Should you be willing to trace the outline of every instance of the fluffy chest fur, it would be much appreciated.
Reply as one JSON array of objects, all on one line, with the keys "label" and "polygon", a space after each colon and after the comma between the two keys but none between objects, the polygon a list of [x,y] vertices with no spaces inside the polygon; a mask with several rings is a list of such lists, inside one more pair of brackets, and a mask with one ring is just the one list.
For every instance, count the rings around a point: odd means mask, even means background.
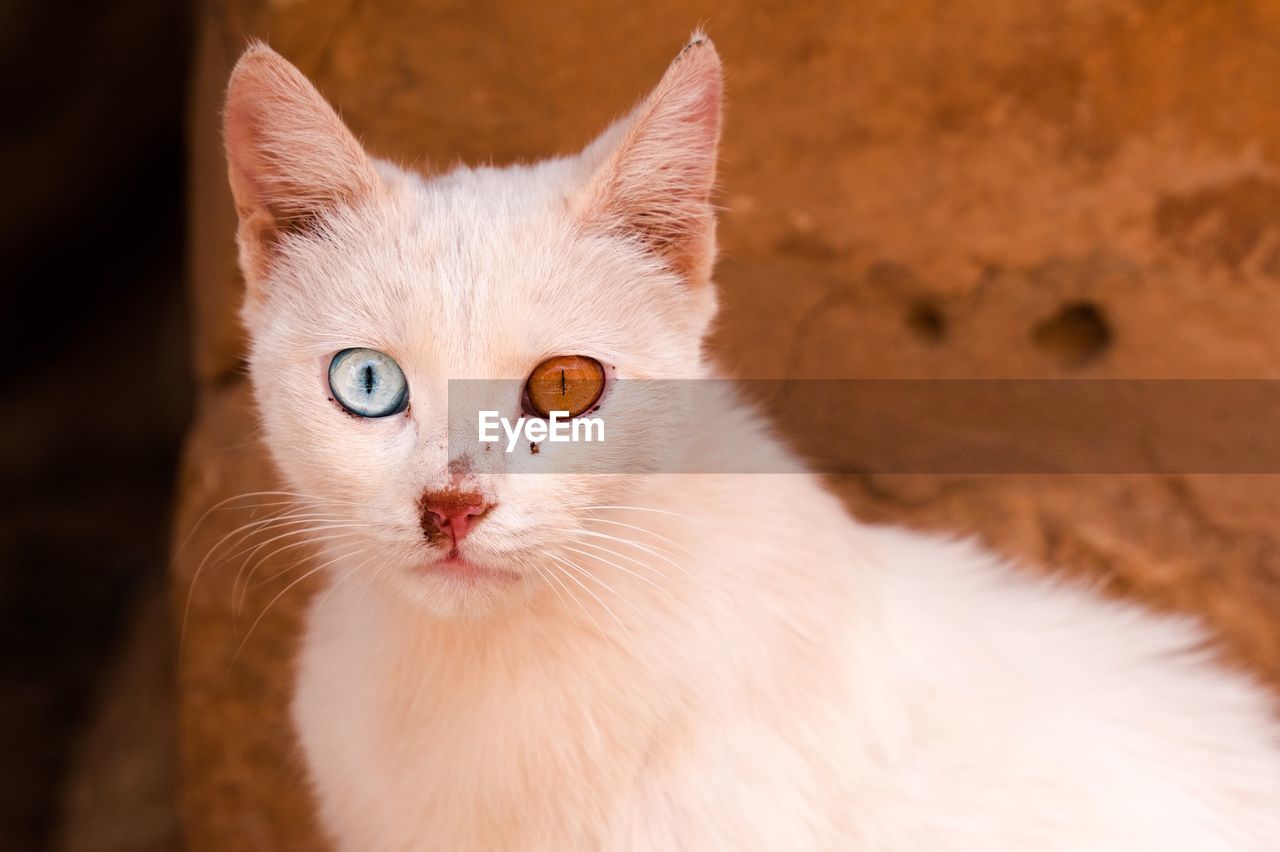
[{"label": "fluffy chest fur", "polygon": [[[830,802],[807,801],[799,794],[825,774],[819,710],[842,705],[830,691],[842,656],[825,654],[821,644],[840,640],[836,612],[815,612],[830,605],[787,593],[762,596],[761,582],[777,582],[778,573],[763,566],[787,557],[783,551],[751,544],[753,522],[744,519],[690,534],[690,523],[674,517],[645,527],[683,549],[691,576],[668,570],[655,585],[602,564],[592,566],[601,586],[573,586],[538,596],[519,615],[490,624],[425,624],[415,607],[352,587],[322,598],[304,648],[295,714],[309,754],[329,767],[315,776],[324,800],[348,813],[339,822],[364,826],[348,840],[353,847],[401,848],[413,838],[421,848],[567,848],[620,844],[628,836],[691,840],[690,830],[701,823],[713,836],[727,828],[705,819],[724,800],[765,799],[736,817],[734,835],[759,819],[792,837],[798,825],[828,823]],[[761,509],[814,487],[807,480],[775,483]],[[796,714],[783,695],[811,695],[806,713]],[[780,797],[775,785],[790,768],[792,793]],[[326,789],[326,778],[343,779],[339,789]],[[429,838],[418,835],[416,825],[432,825]],[[839,510],[821,496],[834,521]],[[706,775],[706,762],[724,767]],[[837,526],[830,547],[846,532]]]},{"label": "fluffy chest fur", "polygon": [[671,581],[676,603],[618,572],[604,574],[618,594],[605,597],[620,623],[587,598],[587,612],[552,598],[494,633],[441,631],[395,601],[338,591],[319,611],[303,653],[295,713],[324,811],[343,848],[549,848],[1130,849],[1266,849],[1280,827],[1270,799],[1280,793],[1275,730],[1264,698],[1245,680],[1218,670],[1196,648],[1202,638],[1195,628],[1096,600],[1076,590],[1026,581],[973,547],[893,531],[851,528],[808,477],[752,477],[721,483],[723,499],[772,510],[804,498],[817,504],[809,549],[741,548],[751,525],[726,521],[715,533],[680,538],[680,521],[657,527],[662,534],[697,549],[686,564],[715,590],[685,579]]}]

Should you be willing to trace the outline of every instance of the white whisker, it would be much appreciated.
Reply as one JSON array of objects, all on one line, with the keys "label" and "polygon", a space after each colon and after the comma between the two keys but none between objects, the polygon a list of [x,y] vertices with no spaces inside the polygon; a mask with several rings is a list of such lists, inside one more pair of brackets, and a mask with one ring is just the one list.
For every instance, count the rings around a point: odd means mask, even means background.
[{"label": "white whisker", "polygon": [[[313,608],[308,623],[308,633],[313,626],[319,612],[337,589],[341,585],[357,573],[365,563],[361,562],[344,572],[329,588]],[[356,558],[362,554],[358,551],[347,555],[342,558]]]},{"label": "white whisker", "polygon": [[[236,555],[248,554],[237,573],[233,585],[233,595],[240,584],[240,578],[244,574],[244,584],[248,584],[258,567],[283,552],[310,544],[357,536],[366,530],[365,525],[355,524],[333,524],[296,529],[280,534],[265,542],[243,551]],[[262,549],[273,542],[293,538],[298,536],[305,536],[295,541],[286,543],[262,556],[249,569],[249,564]],[[227,557],[216,564],[220,565],[236,557]],[[342,530],[356,530],[353,532],[342,532]],[[325,535],[316,535],[316,533],[328,533]]]},{"label": "white whisker", "polygon": [[229,667],[234,665],[253,632],[274,605],[289,591],[327,566],[321,565],[309,570],[300,577],[290,583],[275,596],[268,603],[250,627],[244,638],[239,644],[230,662]]},{"label": "white whisker", "polygon": [[[565,577],[572,580],[586,592],[606,611],[636,648],[638,654],[643,655],[640,645],[622,621],[606,603],[572,574],[565,573]],[[599,584],[616,597],[617,593],[606,583],[572,561],[552,553],[547,553],[548,557],[562,564],[566,567]]]},{"label": "white whisker", "polygon": [[692,556],[692,552],[674,540],[644,527],[611,519],[589,516],[583,519],[589,523],[603,523],[631,529],[653,537],[676,548],[682,555]]},{"label": "white whisker", "polygon": [[[594,559],[617,569],[647,584],[671,598],[675,600],[675,595],[668,589],[664,588],[648,578],[601,556],[589,553],[568,545],[562,545],[563,549],[573,552],[585,557]],[[631,561],[646,568],[660,576],[666,576],[652,566],[635,559],[600,546],[578,540],[581,545],[605,552],[613,556]]]},{"label": "white whisker", "polygon": [[663,561],[694,581],[700,583],[704,589],[710,588],[686,568],[671,558],[666,554],[646,544],[625,538],[590,530],[576,530],[577,535],[600,538],[625,544],[638,549]]},{"label": "white whisker", "polygon": [[[255,583],[250,582],[257,569],[279,554],[288,550],[310,544],[323,544],[356,537],[359,533],[336,533],[330,535],[300,540],[278,548],[260,559],[249,572],[239,590],[239,596],[235,603],[237,613],[241,610],[251,590],[268,585],[313,558],[315,554],[305,553],[284,568]],[[347,547],[353,547],[358,551],[364,549],[365,545],[362,541],[346,542]],[[345,553],[337,557],[336,561],[346,558],[351,553]],[[233,597],[236,593],[235,585],[233,586]]]}]

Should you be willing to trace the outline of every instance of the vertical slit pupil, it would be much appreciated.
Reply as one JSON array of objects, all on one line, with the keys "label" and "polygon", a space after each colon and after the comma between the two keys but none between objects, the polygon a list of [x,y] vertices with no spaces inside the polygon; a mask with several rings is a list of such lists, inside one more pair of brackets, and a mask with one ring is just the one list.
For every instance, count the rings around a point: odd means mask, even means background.
[{"label": "vertical slit pupil", "polygon": [[373,390],[375,377],[374,372],[374,368],[371,364],[365,366],[363,373],[364,384],[366,393],[371,395]]}]

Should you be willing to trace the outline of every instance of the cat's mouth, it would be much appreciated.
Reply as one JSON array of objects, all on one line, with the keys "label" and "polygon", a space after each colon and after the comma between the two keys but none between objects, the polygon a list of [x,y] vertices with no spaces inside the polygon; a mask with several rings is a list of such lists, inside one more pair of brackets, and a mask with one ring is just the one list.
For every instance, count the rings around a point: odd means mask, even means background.
[{"label": "cat's mouth", "polygon": [[455,545],[444,558],[418,566],[417,573],[429,576],[435,576],[471,584],[483,582],[511,582],[518,579],[518,575],[512,571],[486,566],[465,557]]}]

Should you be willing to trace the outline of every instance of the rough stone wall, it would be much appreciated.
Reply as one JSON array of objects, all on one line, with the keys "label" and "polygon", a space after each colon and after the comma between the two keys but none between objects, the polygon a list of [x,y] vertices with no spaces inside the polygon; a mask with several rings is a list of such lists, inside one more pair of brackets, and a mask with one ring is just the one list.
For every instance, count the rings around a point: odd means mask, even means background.
[{"label": "rough stone wall", "polygon": [[[212,0],[204,5],[192,113],[192,294],[202,405],[187,451],[176,539],[179,543],[216,500],[275,486],[259,451],[241,369],[232,211],[217,134],[217,107],[230,65],[248,37],[264,37],[318,83],[373,152],[431,169],[457,160],[507,162],[574,150],[648,90],[694,25],[705,23],[727,63],[729,108],[722,163],[722,321],[714,342],[718,358],[733,375],[758,377],[1131,377],[1272,378],[1280,368],[1280,112],[1273,99],[1280,68],[1280,6],[1263,0],[1077,0],[1068,4],[870,0],[866,2],[564,4]],[[1235,661],[1280,684],[1280,492],[1272,476],[876,476],[835,482],[860,517],[977,534],[1005,553],[1093,577],[1115,593],[1208,617]],[[181,799],[193,848],[311,848],[316,842],[284,707],[302,604],[312,589],[302,562],[281,578],[250,589],[237,617],[232,585],[242,559],[208,561],[186,607],[196,568],[216,538],[253,518],[246,512],[212,512],[173,560],[173,606],[186,629],[180,661]],[[296,549],[257,569],[266,578],[305,555]],[[783,428],[803,429],[798,413]]]}]

